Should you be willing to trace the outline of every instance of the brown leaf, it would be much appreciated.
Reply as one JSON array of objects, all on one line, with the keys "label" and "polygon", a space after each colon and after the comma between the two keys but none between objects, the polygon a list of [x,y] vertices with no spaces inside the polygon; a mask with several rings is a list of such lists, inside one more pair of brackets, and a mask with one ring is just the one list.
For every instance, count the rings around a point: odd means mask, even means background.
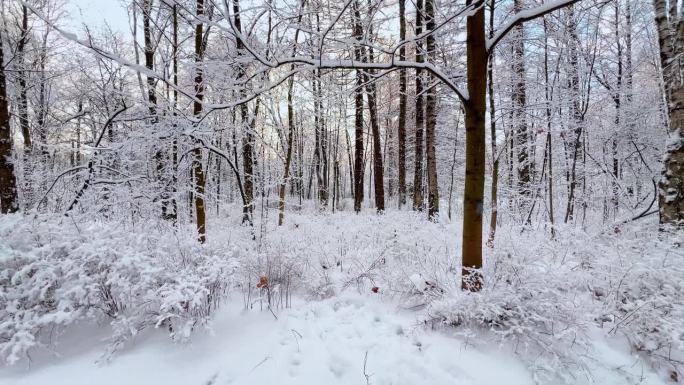
[{"label": "brown leaf", "polygon": [[258,288],[264,288],[268,286],[268,280],[266,276],[261,276],[259,279],[259,283],[255,286]]}]

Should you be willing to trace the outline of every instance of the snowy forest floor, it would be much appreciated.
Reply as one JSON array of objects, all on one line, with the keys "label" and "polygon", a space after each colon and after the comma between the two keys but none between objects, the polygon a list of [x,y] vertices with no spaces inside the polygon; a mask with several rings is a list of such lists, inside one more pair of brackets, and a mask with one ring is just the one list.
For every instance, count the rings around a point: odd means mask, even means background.
[{"label": "snowy forest floor", "polygon": [[[10,216],[0,220],[0,316],[0,357],[15,364],[0,366],[0,384],[183,384],[480,384],[665,384],[681,378],[684,313],[684,254],[675,233],[658,233],[655,224],[645,221],[588,230],[560,226],[553,241],[544,225],[524,230],[518,226],[502,224],[494,249],[486,249],[485,289],[476,295],[460,291],[459,273],[460,225],[444,218],[438,223],[427,222],[420,213],[391,211],[379,217],[373,213],[287,213],[287,225],[278,229],[275,214],[262,226],[258,220],[253,229],[239,225],[237,211],[221,222],[209,221],[208,244],[199,247],[190,236],[191,228],[174,231],[165,223],[110,223],[81,218]],[[269,284],[257,289],[262,276]]]}]

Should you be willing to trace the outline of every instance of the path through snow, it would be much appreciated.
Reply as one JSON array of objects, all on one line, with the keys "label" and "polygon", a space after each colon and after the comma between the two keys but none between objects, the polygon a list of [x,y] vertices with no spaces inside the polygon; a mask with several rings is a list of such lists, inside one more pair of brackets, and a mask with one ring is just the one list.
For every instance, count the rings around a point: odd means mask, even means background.
[{"label": "path through snow", "polygon": [[[416,319],[410,314],[383,303],[377,298],[345,295],[323,301],[302,303],[297,308],[278,312],[278,321],[267,311],[241,312],[238,306],[228,307],[216,317],[213,334],[198,335],[189,345],[175,345],[159,333],[124,351],[109,364],[99,365],[94,363],[102,352],[97,346],[79,353],[69,352],[63,359],[42,357],[29,369],[18,367],[0,369],[0,383],[16,385],[109,385],[162,384],[166,385],[283,384],[307,385],[366,384],[366,375],[370,384],[402,384],[515,385],[532,384],[531,376],[523,364],[510,354],[505,354],[496,347],[485,353],[459,340],[417,326]],[[73,335],[62,339],[62,346],[73,346]],[[364,359],[367,351],[367,361],[364,375]]]}]

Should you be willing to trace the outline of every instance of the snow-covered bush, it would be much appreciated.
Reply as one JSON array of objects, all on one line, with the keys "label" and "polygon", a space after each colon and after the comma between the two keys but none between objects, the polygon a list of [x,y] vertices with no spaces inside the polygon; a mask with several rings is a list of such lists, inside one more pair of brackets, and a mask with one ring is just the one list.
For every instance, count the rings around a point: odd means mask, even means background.
[{"label": "snow-covered bush", "polygon": [[112,354],[123,345],[128,338],[149,327],[165,327],[174,339],[185,340],[194,328],[206,324],[211,314],[224,296],[236,267],[235,250],[201,247],[192,239],[179,238],[163,228],[126,227],[122,224],[85,221],[78,225],[71,217],[33,219],[17,215],[3,217],[0,225],[0,357],[10,363],[16,362],[33,348],[50,343],[49,339],[65,327],[83,320],[109,321],[114,329],[107,351]]},{"label": "snow-covered bush", "polygon": [[606,238],[599,244],[603,251],[613,250],[614,256],[611,260],[611,265],[603,267],[603,279],[596,280],[605,282],[601,298],[603,306],[603,329],[611,334],[622,335],[628,340],[634,351],[646,357],[654,364],[670,372],[679,372],[680,376],[684,367],[684,251],[681,245],[681,234],[676,231],[646,232],[639,228],[632,227],[622,230],[623,234]]},{"label": "snow-covered bush", "polygon": [[592,338],[598,333],[607,338],[623,337],[628,341],[633,353],[655,367],[681,373],[684,347],[684,254],[675,245],[677,234],[662,233],[658,238],[655,226],[630,224],[619,228],[593,235],[567,228],[560,232],[565,235],[555,240],[545,239],[543,233],[523,233],[513,230],[499,234],[498,247],[489,251],[484,269],[485,285],[480,293],[463,292],[457,279],[447,282],[447,292],[427,305],[425,320],[431,324],[454,328],[461,335],[495,336],[500,342],[526,352],[522,357],[538,357],[530,363],[539,383],[578,383],[578,375],[589,380],[595,363]]},{"label": "snow-covered bush", "polygon": [[[570,268],[565,269],[540,261],[525,266],[509,255],[497,255],[495,263],[485,272],[486,282],[480,293],[461,292],[460,285],[452,285],[442,299],[435,300],[428,306],[426,319],[432,325],[455,327],[459,334],[467,338],[471,335],[483,335],[481,331],[486,330],[485,336],[496,337],[496,342],[512,344],[523,357],[537,356],[537,360],[532,363],[535,374],[543,383],[547,383],[549,376],[581,373],[585,369],[582,360],[576,359],[588,350],[586,325],[583,319],[586,297],[574,291],[568,284],[579,277],[580,273],[567,276],[572,272]],[[568,377],[565,382],[573,383],[574,378]]]}]

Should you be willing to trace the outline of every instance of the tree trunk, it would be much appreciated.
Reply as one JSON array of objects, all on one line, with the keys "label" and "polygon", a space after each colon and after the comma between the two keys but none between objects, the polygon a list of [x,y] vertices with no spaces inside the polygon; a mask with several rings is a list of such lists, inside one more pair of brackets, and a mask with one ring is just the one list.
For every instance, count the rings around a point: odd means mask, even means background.
[{"label": "tree trunk", "polygon": [[[518,170],[518,192],[525,198],[529,198],[531,190],[530,181],[531,183],[529,144],[530,139],[528,128],[525,107],[526,109],[526,75],[524,37],[524,27],[522,23],[512,30],[513,56],[512,70],[514,78],[513,91],[511,96],[513,107],[513,128],[512,132],[515,138],[514,142],[517,152]],[[513,5],[514,13],[519,14],[522,10],[522,0],[515,0]]]},{"label": "tree trunk", "polygon": [[656,21],[659,40],[662,73],[666,90],[670,123],[669,131],[670,137],[664,160],[664,169],[659,185],[659,192],[660,220],[661,224],[672,224],[684,229],[684,82],[682,78],[684,46],[684,20],[676,6],[668,9],[666,0],[654,0]]},{"label": "tree trunk", "polygon": [[577,164],[582,156],[583,143],[583,123],[580,110],[579,72],[578,68],[579,64],[578,41],[574,8],[572,5],[568,10],[569,58],[569,85],[571,96],[570,110],[571,132],[575,135],[570,142],[573,150],[571,154],[572,158],[568,174],[569,180],[569,191],[564,222],[572,221],[575,214],[576,194],[578,187]]},{"label": "tree trunk", "polygon": [[4,65],[4,55],[2,41],[2,30],[0,30],[0,213],[4,214],[17,212],[19,207],[17,196],[16,179],[12,162],[12,140],[10,126],[9,103],[6,87],[6,77]]},{"label": "tree trunk", "polygon": [[619,207],[619,186],[618,181],[620,177],[618,151],[618,138],[623,135],[621,127],[621,115],[623,72],[623,60],[622,45],[620,31],[620,23],[619,2],[615,3],[615,35],[617,47],[617,64],[618,68],[617,77],[617,84],[614,91],[615,117],[614,120],[615,126],[612,141],[612,172],[611,185],[612,195],[611,200],[613,211],[613,219],[616,219]]},{"label": "tree trunk", "polygon": [[28,39],[28,11],[26,6],[22,6],[22,20],[20,32],[21,36],[17,44],[17,51],[16,55],[19,62],[18,80],[19,86],[19,98],[18,109],[19,121],[24,143],[24,151],[28,153],[31,151],[32,143],[31,139],[28,112],[27,81],[27,75],[25,57],[25,50]]},{"label": "tree trunk", "polygon": [[[356,70],[356,77],[355,104],[355,146],[354,169],[354,210],[358,213],[361,209],[361,205],[363,201],[364,193],[363,189],[364,185],[364,163],[363,158],[364,154],[363,131],[363,70]],[[361,40],[363,33],[361,25],[359,7],[358,1],[354,1],[353,5],[354,9],[354,26],[353,37],[357,40]],[[354,57],[356,61],[362,61],[363,56],[361,46],[357,45],[354,48]]]},{"label": "tree trunk", "polygon": [[[429,83],[426,98],[426,150],[428,193],[428,218],[435,221],[439,213],[439,194],[437,174],[437,163],[435,150],[436,138],[437,110],[437,101],[436,86]],[[435,18],[434,0],[425,0],[425,19],[426,31],[432,31],[435,27]],[[427,53],[428,61],[435,62],[436,56],[435,38],[433,33],[426,38]],[[432,83],[435,76],[428,76],[428,81]]]},{"label": "tree trunk", "polygon": [[[241,125],[244,131],[242,142],[243,170],[244,176],[244,182],[245,204],[243,208],[243,217],[242,222],[252,224],[253,202],[254,194],[253,171],[254,162],[253,155],[253,145],[254,141],[253,134],[249,124],[249,113],[247,103],[240,104]],[[241,28],[240,7],[239,0],[234,0],[233,4],[234,20],[235,27],[238,32],[242,32]],[[238,83],[247,81],[247,79],[243,63],[239,63],[238,76]],[[243,56],[245,48],[244,42],[238,37],[236,37],[236,47],[238,51],[238,57]],[[240,85],[240,95],[241,99],[246,97],[245,84]]]},{"label": "tree trunk", "polygon": [[[406,69],[401,68],[399,74],[399,106],[398,129],[398,200],[399,208],[402,208],[406,203],[406,121],[407,99],[407,80]],[[405,7],[406,0],[399,0],[399,5],[400,41],[406,40],[406,30]],[[406,47],[402,45],[399,52],[399,60],[403,61],[406,60]]]},{"label": "tree trunk", "polygon": [[[178,155],[177,126],[174,119],[174,138],[172,146],[171,163],[172,161],[172,170],[170,192],[170,200],[169,209],[167,212],[167,219],[171,220],[174,224],[177,223],[178,211],[176,196],[177,189]],[[173,115],[175,118],[178,99],[178,93],[177,89],[178,83],[178,19],[177,4],[174,3],[172,9],[172,26],[173,30],[172,35],[173,43],[172,50],[173,72],[173,82],[174,86],[173,93]]]},{"label": "tree trunk", "polygon": [[[423,99],[423,71],[416,69],[416,81],[415,124],[415,148],[414,171],[413,200],[413,210],[422,211],[423,207],[423,140],[424,110]],[[416,22],[415,31],[416,37],[422,33],[423,5],[423,0],[417,0],[416,5]],[[423,49],[421,41],[417,41],[416,46],[415,61],[419,63],[423,63]]]},{"label": "tree trunk", "polygon": [[[202,151],[200,147],[196,147],[193,151],[192,167],[195,187],[194,200],[196,223],[199,243],[204,243],[206,240],[206,229],[205,200],[205,179],[202,161]],[[201,66],[204,52],[203,39],[203,23],[197,22],[195,29],[195,61],[196,65],[195,76],[195,96],[197,100],[193,104],[193,114],[197,118],[202,114],[202,104],[204,88],[203,81],[203,72]],[[204,0],[197,0],[196,5],[196,15],[201,19],[204,14]]]},{"label": "tree trunk", "polygon": [[[364,82],[366,86],[367,106],[368,104],[370,123],[371,127],[373,151],[373,182],[375,203],[377,212],[383,212],[385,209],[384,184],[384,172],[380,132],[377,109],[377,92],[375,82],[373,78],[374,72],[372,69],[364,73]],[[373,47],[368,47],[368,62],[372,63],[374,59]],[[373,32],[372,27],[369,27],[368,35],[372,37]]]},{"label": "tree trunk", "polygon": [[[293,102],[294,79],[294,75],[288,79],[287,107],[288,127],[288,131],[286,143],[286,157],[284,167],[284,176],[279,188],[279,212],[278,225],[281,226],[284,224],[285,198],[287,183],[290,177],[290,172],[293,150],[293,140],[295,129],[295,122]],[[294,38],[295,46],[293,49],[293,54],[296,54],[296,47],[300,29],[296,29]],[[301,22],[302,14],[301,11],[298,17],[298,23]],[[295,66],[290,66],[291,70],[293,70]]]},{"label": "tree trunk", "polygon": [[548,180],[549,219],[551,228],[551,237],[555,238],[555,230],[554,223],[555,219],[554,215],[554,198],[553,189],[554,185],[553,172],[553,162],[552,139],[551,131],[552,125],[552,114],[551,107],[552,99],[549,80],[548,57],[548,29],[546,21],[545,19],[543,23],[544,31],[544,64],[545,86],[545,98],[546,106],[545,110],[546,114],[547,132],[546,145],[547,143],[546,151],[548,154],[548,160],[549,170],[547,178]]},{"label": "tree trunk", "polygon": [[[467,79],[469,99],[465,104],[466,152],[465,182],[463,204],[464,213],[462,231],[462,288],[466,290],[479,291],[482,285],[482,279],[480,271],[482,267],[482,227],[485,169],[485,121],[487,78],[487,65],[488,55],[486,45],[484,7],[479,7],[476,12],[467,19]],[[467,5],[471,4],[474,0],[468,0]]]},{"label": "tree trunk", "polygon": [[320,70],[316,70],[314,76],[313,84],[314,100],[315,149],[314,151],[315,165],[315,169],[318,188],[318,196],[319,202],[322,208],[328,207],[328,191],[326,170],[327,168],[327,150],[325,133],[322,112],[322,96]]},{"label": "tree trunk", "polygon": [[[487,244],[492,248],[494,244],[498,217],[498,179],[499,161],[497,149],[496,120],[493,77],[494,56],[494,52],[492,51],[489,58],[488,65],[488,90],[489,98],[491,157],[492,157],[491,184],[490,203],[491,207],[490,220],[490,229]],[[489,20],[490,38],[494,36],[494,20],[495,0],[490,0],[490,15]]]}]

